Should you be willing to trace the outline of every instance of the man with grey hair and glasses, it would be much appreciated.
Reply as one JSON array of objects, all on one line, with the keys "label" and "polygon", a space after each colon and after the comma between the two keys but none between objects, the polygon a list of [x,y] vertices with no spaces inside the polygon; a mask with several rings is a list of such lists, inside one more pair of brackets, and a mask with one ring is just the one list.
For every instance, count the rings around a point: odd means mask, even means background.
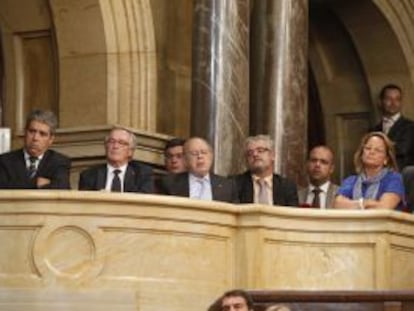
[{"label": "man with grey hair and glasses", "polygon": [[111,130],[104,143],[106,158],[106,163],[95,166],[81,172],[79,182],[79,190],[102,190],[114,192],[128,192],[153,193],[153,175],[152,168],[138,161],[132,159],[137,143],[135,134],[127,128],[115,126]]},{"label": "man with grey hair and glasses", "polygon": [[54,140],[57,123],[56,117],[51,111],[33,110],[26,120],[24,135],[24,144],[23,148],[0,155],[0,189],[70,189],[70,184],[69,178],[70,170],[70,160],[65,156],[55,151],[49,149]]},{"label": "man with grey hair and glasses", "polygon": [[273,172],[275,156],[273,142],[269,136],[265,135],[249,136],[245,144],[245,155],[248,168],[246,172],[235,177],[238,188],[238,192],[240,203],[256,203],[270,205],[293,206],[298,206],[297,186],[291,181]]}]

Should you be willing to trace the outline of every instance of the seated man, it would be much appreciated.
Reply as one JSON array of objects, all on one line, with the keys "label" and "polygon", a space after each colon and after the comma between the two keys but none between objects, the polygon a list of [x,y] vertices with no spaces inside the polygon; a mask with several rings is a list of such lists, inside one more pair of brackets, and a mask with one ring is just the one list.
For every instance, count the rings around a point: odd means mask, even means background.
[{"label": "seated man", "polygon": [[273,148],[273,143],[269,136],[265,135],[259,135],[247,138],[245,146],[245,154],[248,167],[248,171],[235,177],[238,189],[240,203],[257,203],[271,205],[294,206],[298,206],[298,202],[297,189],[295,184],[289,180],[277,174],[273,173],[275,154]]},{"label": "seated man", "polygon": [[181,173],[186,171],[183,147],[186,140],[178,138],[173,138],[167,142],[164,151],[164,155],[165,167],[168,173],[175,173],[173,174]]},{"label": "seated man", "polygon": [[298,191],[298,195],[300,204],[322,209],[333,208],[333,204],[338,187],[338,185],[331,183],[330,178],[334,171],[334,156],[333,152],[329,147],[320,145],[311,149],[307,162],[307,171],[309,183],[307,187],[301,187]]},{"label": "seated man", "polygon": [[79,190],[103,190],[117,192],[131,192],[152,193],[153,189],[152,168],[137,161],[132,160],[137,143],[135,134],[127,129],[122,127],[114,127],[105,139],[105,150],[107,163],[95,166],[84,171],[80,174],[79,185]]},{"label": "seated man", "polygon": [[70,189],[70,183],[69,179],[70,169],[70,160],[65,156],[55,151],[49,149],[54,140],[54,135],[57,125],[57,120],[55,115],[50,111],[34,110],[27,118],[25,126],[24,139],[24,147],[20,149],[0,155],[0,189]]},{"label": "seated man", "polygon": [[210,173],[213,161],[213,154],[211,146],[202,138],[194,137],[187,140],[184,146],[184,154],[187,166],[188,172],[177,174],[173,174],[166,176],[161,180],[160,187],[160,193],[170,195],[180,196],[206,200],[214,200],[228,202],[237,202],[237,196],[236,187],[233,181],[217,175]]}]

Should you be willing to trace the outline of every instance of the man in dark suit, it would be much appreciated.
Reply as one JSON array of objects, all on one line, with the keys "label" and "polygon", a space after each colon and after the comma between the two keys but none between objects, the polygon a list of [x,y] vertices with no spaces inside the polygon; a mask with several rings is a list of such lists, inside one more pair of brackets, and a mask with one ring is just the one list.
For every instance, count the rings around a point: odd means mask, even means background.
[{"label": "man in dark suit", "polygon": [[105,148],[107,163],[98,165],[81,172],[79,182],[79,190],[103,190],[115,192],[128,192],[153,193],[153,183],[152,168],[137,161],[131,160],[137,144],[136,137],[134,133],[127,129],[122,127],[114,127],[105,139]]},{"label": "man in dark suit", "polygon": [[330,181],[332,175],[334,171],[334,153],[328,146],[318,145],[310,150],[306,166],[309,182],[307,187],[300,187],[298,190],[298,194],[300,206],[308,206],[316,208],[327,209],[332,208],[338,187],[339,186]]},{"label": "man in dark suit", "polygon": [[245,145],[245,154],[248,167],[248,171],[235,177],[238,188],[238,194],[240,203],[257,203],[271,205],[294,206],[298,206],[297,186],[291,181],[277,174],[273,173],[275,155],[273,147],[273,142],[268,135],[256,135],[248,138]]},{"label": "man in dark suit", "polygon": [[24,148],[0,155],[0,189],[70,189],[69,177],[70,167],[70,160],[65,156],[48,148],[53,144],[55,130],[57,126],[57,120],[55,115],[50,111],[34,110],[26,119],[24,139]]},{"label": "man in dark suit", "polygon": [[383,131],[394,143],[396,159],[399,169],[403,176],[406,192],[408,209],[413,212],[414,208],[414,189],[412,185],[414,185],[414,122],[411,120],[403,116],[401,112],[403,104],[402,99],[402,90],[398,85],[392,84],[386,84],[381,90],[379,98],[379,106],[382,116],[381,121],[370,131]]},{"label": "man in dark suit", "polygon": [[213,161],[213,154],[211,146],[202,138],[194,137],[187,140],[184,146],[184,154],[188,172],[177,174],[172,174],[163,178],[160,184],[160,193],[170,195],[187,197],[204,200],[214,200],[233,203],[237,203],[237,191],[236,186],[232,180],[210,173],[210,171]]},{"label": "man in dark suit", "polygon": [[382,116],[381,122],[376,125],[371,131],[380,131],[385,133],[395,144],[396,158],[398,166],[401,172],[406,166],[414,165],[414,122],[401,114],[402,106],[402,91],[400,87],[394,84],[388,84],[383,87],[380,93],[380,97],[379,106]]}]

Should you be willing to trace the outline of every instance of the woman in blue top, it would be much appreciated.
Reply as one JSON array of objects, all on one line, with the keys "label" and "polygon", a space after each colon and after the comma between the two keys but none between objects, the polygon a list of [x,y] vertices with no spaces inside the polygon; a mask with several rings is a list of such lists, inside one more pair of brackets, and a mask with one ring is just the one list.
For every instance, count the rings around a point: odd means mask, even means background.
[{"label": "woman in blue top", "polygon": [[403,209],[404,197],[405,192],[402,177],[397,171],[397,166],[393,144],[387,136],[381,132],[371,132],[364,136],[359,147],[354,156],[354,162],[357,175],[353,175],[345,179],[342,183],[338,191],[334,204],[334,208],[351,209]]}]

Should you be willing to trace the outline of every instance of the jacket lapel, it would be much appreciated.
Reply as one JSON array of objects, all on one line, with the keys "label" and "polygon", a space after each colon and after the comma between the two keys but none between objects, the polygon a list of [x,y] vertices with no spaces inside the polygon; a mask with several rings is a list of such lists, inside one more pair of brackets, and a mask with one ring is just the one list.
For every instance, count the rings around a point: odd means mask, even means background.
[{"label": "jacket lapel", "polygon": [[24,153],[23,148],[20,153],[18,155],[18,159],[17,163],[14,168],[15,169],[18,176],[21,176],[27,178],[27,171],[26,164],[24,156]]},{"label": "jacket lapel", "polygon": [[135,179],[136,173],[130,165],[128,165],[126,171],[124,179],[124,192],[134,192],[135,184]]},{"label": "jacket lapel", "polygon": [[333,208],[333,205],[336,194],[337,188],[332,182],[330,182],[327,194],[326,203],[325,207],[328,209]]},{"label": "jacket lapel", "polygon": [[105,189],[106,185],[106,181],[107,169],[105,164],[104,166],[100,167],[97,172],[96,185],[96,189],[98,190]]},{"label": "jacket lapel", "polygon": [[212,195],[212,199],[215,200],[221,200],[223,196],[221,191],[223,188],[221,183],[216,176],[217,175],[211,174],[210,175],[210,179]]},{"label": "jacket lapel", "polygon": [[243,197],[244,198],[241,203],[252,203],[254,202],[254,198],[253,195],[254,191],[252,177],[250,173],[246,173],[245,176],[242,177],[245,178],[244,187],[244,189],[242,189],[242,194],[241,194]]}]

